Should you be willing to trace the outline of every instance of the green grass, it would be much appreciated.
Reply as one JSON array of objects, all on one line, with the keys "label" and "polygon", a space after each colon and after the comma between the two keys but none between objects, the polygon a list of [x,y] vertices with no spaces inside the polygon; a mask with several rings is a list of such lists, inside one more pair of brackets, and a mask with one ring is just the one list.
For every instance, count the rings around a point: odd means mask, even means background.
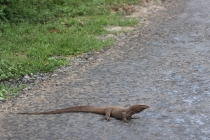
[{"label": "green grass", "polygon": [[0,85],[0,90],[1,88],[0,93],[0,101],[5,99],[11,96],[15,96],[19,94],[20,90],[25,86],[21,85],[18,85],[10,87],[12,86],[10,86]]},{"label": "green grass", "polygon": [[[102,40],[97,36],[103,35],[109,33],[104,27],[111,26],[132,26],[138,23],[133,19],[124,18],[122,13],[115,12],[111,12],[110,5],[124,5],[134,3],[139,3],[139,0],[111,0],[107,2],[104,0],[93,0],[86,3],[85,2],[76,8],[72,14],[75,16],[70,15],[62,16],[44,23],[40,23],[22,22],[17,24],[13,23],[0,23],[0,81],[2,80],[13,79],[18,78],[26,74],[52,71],[58,67],[69,63],[66,57],[70,56],[74,56],[83,53],[98,50],[112,45],[113,40]],[[10,95],[14,90],[4,85],[0,85],[0,100],[4,99]],[[99,1],[104,3],[102,5]]]}]

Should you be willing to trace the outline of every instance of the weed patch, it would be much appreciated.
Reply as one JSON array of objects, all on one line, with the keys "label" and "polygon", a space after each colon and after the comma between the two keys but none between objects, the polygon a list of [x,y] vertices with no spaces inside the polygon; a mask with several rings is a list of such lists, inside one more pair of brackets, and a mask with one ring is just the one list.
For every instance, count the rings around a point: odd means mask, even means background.
[{"label": "weed patch", "polygon": [[17,87],[17,85],[12,87],[4,85],[0,85],[0,101],[4,100],[10,97],[10,96],[14,96],[18,95],[20,91],[24,86],[22,85],[18,85]]},{"label": "weed patch", "polygon": [[[21,14],[19,19],[30,16],[31,13],[36,21],[26,19],[16,22],[17,21],[5,22],[0,22],[0,39],[1,37],[0,46],[0,81],[18,78],[26,74],[52,71],[58,67],[69,63],[66,57],[73,56],[83,53],[97,50],[111,46],[114,41],[110,39],[104,40],[99,38],[97,36],[109,33],[105,28],[109,26],[132,26],[138,23],[136,20],[123,17],[125,13],[118,11],[113,11],[112,7],[117,5],[122,7],[128,4],[140,3],[140,0],[86,0],[88,1],[80,0],[72,0],[70,6],[67,1],[63,0],[64,3],[56,3],[57,13],[48,13],[48,17],[45,22],[38,21],[39,18],[44,20],[43,10],[36,14],[37,9],[31,5],[34,10],[21,18]],[[0,94],[0,98],[3,98],[10,94],[10,88],[1,85]],[[2,9],[1,16],[3,17],[4,14]],[[38,19],[34,16],[39,16]],[[4,17],[5,18],[9,19],[11,18]]]}]

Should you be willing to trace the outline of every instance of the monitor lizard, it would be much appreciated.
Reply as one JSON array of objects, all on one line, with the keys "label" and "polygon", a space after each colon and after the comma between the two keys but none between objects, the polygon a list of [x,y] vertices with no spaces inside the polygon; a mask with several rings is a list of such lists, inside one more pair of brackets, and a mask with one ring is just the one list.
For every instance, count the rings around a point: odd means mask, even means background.
[{"label": "monitor lizard", "polygon": [[76,106],[60,109],[52,111],[42,112],[34,112],[16,113],[19,114],[38,115],[41,114],[58,114],[62,113],[77,112],[88,112],[92,113],[101,114],[105,115],[105,119],[109,121],[111,116],[115,118],[123,120],[125,122],[129,122],[128,120],[135,118],[131,116],[134,114],[139,113],[144,110],[150,107],[146,105],[134,105],[130,107],[113,106],[107,107],[88,106]]}]

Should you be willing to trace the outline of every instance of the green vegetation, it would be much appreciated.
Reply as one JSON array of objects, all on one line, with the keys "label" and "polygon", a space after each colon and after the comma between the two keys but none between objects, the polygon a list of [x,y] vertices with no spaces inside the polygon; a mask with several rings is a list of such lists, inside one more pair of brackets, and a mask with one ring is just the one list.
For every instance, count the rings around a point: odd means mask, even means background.
[{"label": "green vegetation", "polygon": [[11,97],[9,96],[14,96],[18,95],[18,94],[20,91],[24,86],[22,85],[16,85],[11,87],[3,85],[0,85],[0,90],[1,88],[0,93],[0,101],[5,99],[6,98]]},{"label": "green vegetation", "polygon": [[[80,54],[86,52],[97,50],[105,47],[109,47],[113,42],[113,40],[103,40],[96,36],[99,36],[109,32],[103,28],[111,25],[116,26],[132,26],[138,22],[133,19],[123,18],[124,13],[112,10],[112,6],[119,6],[123,7],[129,4],[139,3],[141,0],[0,0],[0,76],[0,80],[14,79],[29,73],[47,72],[53,70],[57,67],[68,63],[66,57]],[[0,100],[1,100],[8,96],[13,90],[4,85],[0,85]]]}]

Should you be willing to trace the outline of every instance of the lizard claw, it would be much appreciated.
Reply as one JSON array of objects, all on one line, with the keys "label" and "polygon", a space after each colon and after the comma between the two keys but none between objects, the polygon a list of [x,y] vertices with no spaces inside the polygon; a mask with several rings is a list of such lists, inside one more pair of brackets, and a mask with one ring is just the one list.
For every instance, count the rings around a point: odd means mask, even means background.
[{"label": "lizard claw", "polygon": [[129,121],[127,120],[123,120],[125,123],[129,123]]},{"label": "lizard claw", "polygon": [[110,118],[106,117],[104,118],[108,121],[112,120]]},{"label": "lizard claw", "polygon": [[125,118],[124,117],[123,122],[128,123],[130,122]]}]

